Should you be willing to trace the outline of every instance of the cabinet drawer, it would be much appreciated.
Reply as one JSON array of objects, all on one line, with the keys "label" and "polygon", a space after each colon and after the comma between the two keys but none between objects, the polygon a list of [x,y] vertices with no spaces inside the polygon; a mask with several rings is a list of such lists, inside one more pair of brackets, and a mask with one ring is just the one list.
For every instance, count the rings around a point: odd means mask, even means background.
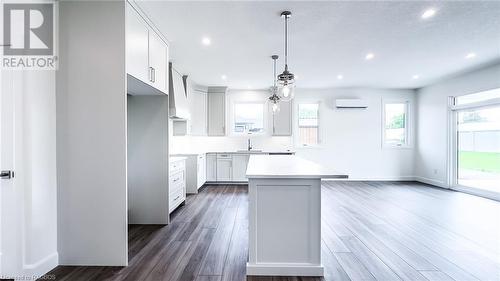
[{"label": "cabinet drawer", "polygon": [[169,165],[170,173],[173,174],[177,171],[182,170],[184,170],[185,165],[185,161],[178,161],[174,162],[171,162]]},{"label": "cabinet drawer", "polygon": [[178,161],[170,163],[170,171],[172,175],[175,171],[183,170],[185,166],[185,162],[183,161]]},{"label": "cabinet drawer", "polygon": [[179,191],[179,190],[184,191],[185,187],[185,184],[181,182],[173,185],[170,185],[169,190],[169,194],[173,194]]},{"label": "cabinet drawer", "polygon": [[169,178],[169,185],[172,186],[182,183],[184,183],[185,176],[184,174],[184,170],[182,170],[171,174]]},{"label": "cabinet drawer", "polygon": [[217,159],[232,159],[232,155],[230,154],[225,154],[227,153],[221,154],[218,153],[217,155]]},{"label": "cabinet drawer", "polygon": [[174,192],[169,194],[169,211],[171,212],[177,207],[185,200],[185,195],[183,194],[183,190],[182,188],[178,190],[177,190]]}]

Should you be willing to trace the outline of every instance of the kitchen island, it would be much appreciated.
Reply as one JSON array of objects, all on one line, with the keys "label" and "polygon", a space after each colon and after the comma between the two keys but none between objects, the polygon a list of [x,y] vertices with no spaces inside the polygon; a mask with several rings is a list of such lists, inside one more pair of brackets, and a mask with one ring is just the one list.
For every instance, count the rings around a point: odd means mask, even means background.
[{"label": "kitchen island", "polygon": [[249,260],[247,264],[247,275],[288,276],[323,276],[324,270],[321,261],[321,178],[347,178],[347,175],[333,171],[327,168],[294,155],[251,155],[246,172],[249,181]]}]

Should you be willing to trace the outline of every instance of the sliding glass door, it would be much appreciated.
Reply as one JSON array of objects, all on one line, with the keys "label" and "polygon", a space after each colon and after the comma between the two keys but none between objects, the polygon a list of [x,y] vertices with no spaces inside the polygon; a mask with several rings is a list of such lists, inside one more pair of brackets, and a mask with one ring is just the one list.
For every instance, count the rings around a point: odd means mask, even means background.
[{"label": "sliding glass door", "polygon": [[454,98],[452,109],[453,119],[455,123],[452,127],[454,137],[452,146],[454,173],[453,186],[488,197],[500,198],[500,192],[500,89],[469,95]]},{"label": "sliding glass door", "polygon": [[500,192],[500,106],[494,107],[458,111],[458,127],[457,139],[458,143],[457,150],[458,170],[457,179],[459,185],[466,186]]}]

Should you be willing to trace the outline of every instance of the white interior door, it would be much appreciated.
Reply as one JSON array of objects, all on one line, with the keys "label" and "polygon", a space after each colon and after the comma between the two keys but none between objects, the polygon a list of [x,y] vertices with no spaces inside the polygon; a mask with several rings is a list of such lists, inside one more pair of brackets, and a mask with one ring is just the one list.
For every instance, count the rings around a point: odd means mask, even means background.
[{"label": "white interior door", "polygon": [[14,171],[15,161],[15,117],[16,101],[14,93],[14,79],[18,79],[20,75],[11,71],[2,70],[0,78],[0,168],[1,172],[0,181],[0,275],[5,276],[12,276],[18,272],[20,264],[20,259],[19,238],[16,234],[18,229],[17,217],[15,215],[15,196],[16,196]]}]

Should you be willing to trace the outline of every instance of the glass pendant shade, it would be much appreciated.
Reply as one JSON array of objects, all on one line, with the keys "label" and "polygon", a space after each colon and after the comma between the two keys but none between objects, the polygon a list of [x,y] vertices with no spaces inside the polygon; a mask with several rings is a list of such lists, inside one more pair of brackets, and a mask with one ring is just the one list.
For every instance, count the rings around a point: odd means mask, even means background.
[{"label": "glass pendant shade", "polygon": [[272,109],[273,115],[279,113],[280,109],[279,103],[272,103],[272,107],[271,105]]},{"label": "glass pendant shade", "polygon": [[281,100],[284,101],[289,101],[293,99],[294,98],[295,90],[295,85],[293,84],[287,84],[283,85],[280,85],[279,90],[279,95]]}]

